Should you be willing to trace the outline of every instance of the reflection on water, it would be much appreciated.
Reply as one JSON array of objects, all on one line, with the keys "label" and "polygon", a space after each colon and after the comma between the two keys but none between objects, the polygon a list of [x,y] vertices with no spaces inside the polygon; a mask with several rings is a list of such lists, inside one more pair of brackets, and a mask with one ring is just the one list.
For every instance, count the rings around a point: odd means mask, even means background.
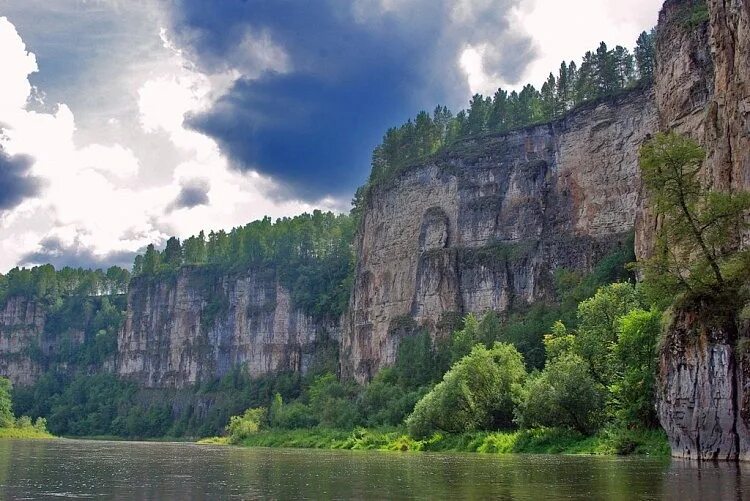
[{"label": "reflection on water", "polygon": [[705,464],[644,458],[616,458],[530,455],[496,456],[474,454],[382,453],[376,452],[257,449],[198,446],[190,444],[77,441],[0,441],[0,499],[37,499],[65,497],[112,499],[297,499],[302,498],[347,499],[483,499],[700,499],[715,500],[750,499],[750,470],[745,465]]}]

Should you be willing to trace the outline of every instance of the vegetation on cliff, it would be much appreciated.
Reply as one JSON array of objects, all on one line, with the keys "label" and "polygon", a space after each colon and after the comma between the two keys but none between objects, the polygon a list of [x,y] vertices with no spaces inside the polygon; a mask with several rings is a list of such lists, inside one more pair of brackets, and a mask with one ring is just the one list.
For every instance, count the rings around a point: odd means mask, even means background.
[{"label": "vegetation on cliff", "polygon": [[663,220],[657,231],[653,255],[640,263],[645,276],[645,282],[655,297],[666,299],[668,304],[677,295],[696,297],[703,295],[736,299],[750,274],[750,249],[741,249],[740,237],[750,228],[747,216],[750,211],[750,192],[720,192],[707,187],[700,176],[705,153],[699,145],[690,139],[675,133],[657,135],[642,148],[641,157],[642,177],[655,213]]},{"label": "vegetation on cliff", "polygon": [[354,256],[352,246],[355,228],[351,216],[315,211],[290,218],[281,218],[274,222],[268,217],[231,230],[211,231],[207,236],[202,232],[183,241],[173,237],[167,241],[164,250],[160,251],[150,244],[144,254],[136,257],[133,268],[133,275],[145,279],[164,278],[174,274],[183,266],[202,266],[215,278],[227,273],[245,271],[249,269],[262,270],[275,275],[283,286],[290,291],[295,305],[315,318],[337,319],[344,311],[349,299]]},{"label": "vegetation on cliff", "polygon": [[381,144],[375,148],[372,157],[372,169],[368,183],[357,192],[355,204],[359,206],[371,187],[394,177],[404,169],[420,162],[462,139],[478,137],[488,133],[502,133],[554,120],[580,105],[617,95],[628,89],[649,84],[653,78],[655,63],[655,31],[641,33],[633,53],[621,45],[611,49],[603,42],[595,49],[584,54],[580,67],[574,62],[562,62],[556,76],[552,72],[539,90],[529,83],[519,92],[500,89],[492,96],[473,95],[468,108],[454,115],[446,106],[437,106],[432,114],[422,111],[403,125],[389,129],[385,134]]}]

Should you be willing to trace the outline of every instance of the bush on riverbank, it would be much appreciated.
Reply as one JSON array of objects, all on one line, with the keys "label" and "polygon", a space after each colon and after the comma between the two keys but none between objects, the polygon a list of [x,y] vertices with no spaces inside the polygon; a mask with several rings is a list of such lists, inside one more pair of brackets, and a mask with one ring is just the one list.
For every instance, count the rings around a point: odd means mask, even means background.
[{"label": "bush on riverbank", "polygon": [[16,419],[13,414],[11,400],[12,384],[7,378],[0,377],[0,438],[52,438],[46,427],[46,419],[40,417],[33,421],[27,416],[22,416]]},{"label": "bush on riverbank", "polygon": [[[358,429],[351,431],[317,429],[275,430],[260,431],[245,438],[237,445],[257,447],[278,447],[357,450],[457,452],[470,452],[492,454],[527,453],[564,454],[624,455],[633,454],[668,457],[670,451],[665,434],[660,430],[629,430],[607,429],[593,436],[586,436],[568,429],[542,428],[509,432],[474,432],[459,434],[436,434],[421,440],[412,439],[403,429],[386,428],[378,429]],[[229,443],[224,436],[201,440],[201,444],[216,445]]]},{"label": "bush on riverbank", "polygon": [[0,439],[6,438],[23,439],[49,438],[53,438],[55,437],[46,430],[46,421],[42,418],[38,418],[33,424],[29,418],[24,416],[18,419],[14,425],[0,428]]}]

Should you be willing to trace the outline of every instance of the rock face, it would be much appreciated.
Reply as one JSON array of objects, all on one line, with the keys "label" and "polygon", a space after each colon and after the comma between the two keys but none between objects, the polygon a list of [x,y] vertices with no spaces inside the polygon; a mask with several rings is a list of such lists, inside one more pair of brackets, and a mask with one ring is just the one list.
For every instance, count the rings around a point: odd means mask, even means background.
[{"label": "rock face", "polygon": [[41,336],[44,329],[46,314],[43,308],[37,303],[24,297],[16,296],[8,299],[0,311],[0,374],[9,377],[13,385],[26,385],[33,384],[39,376],[43,369],[31,354],[31,350],[39,346]]},{"label": "rock face", "polygon": [[714,311],[722,309],[705,302],[691,307],[677,309],[666,331],[659,359],[657,409],[660,421],[668,434],[673,456],[691,459],[714,460],[735,460],[741,454],[748,458],[747,442],[750,437],[743,430],[743,444],[744,450],[740,451],[740,436],[739,421],[745,421],[746,416],[741,417],[738,406],[744,382],[735,355],[738,328],[732,318]]},{"label": "rock face", "polygon": [[593,103],[555,123],[464,142],[429,163],[410,169],[387,185],[376,188],[365,209],[356,247],[358,258],[355,283],[342,341],[342,371],[363,382],[383,367],[394,362],[400,339],[392,325],[407,315],[420,324],[435,327],[445,314],[504,310],[512,305],[540,300],[552,293],[554,269],[589,270],[602,256],[624,242],[633,229],[639,200],[638,148],[659,126],[652,89],[646,88],[602,103]]},{"label": "rock face", "polygon": [[119,375],[135,380],[144,388],[178,388],[223,376],[236,366],[243,365],[254,376],[284,371],[306,371],[313,357],[316,345],[324,336],[336,336],[337,326],[318,323],[292,306],[289,293],[277,283],[274,272],[250,271],[246,273],[215,275],[208,269],[184,267],[172,280],[135,279],[130,285],[126,322],[118,337],[118,352],[116,370]]}]

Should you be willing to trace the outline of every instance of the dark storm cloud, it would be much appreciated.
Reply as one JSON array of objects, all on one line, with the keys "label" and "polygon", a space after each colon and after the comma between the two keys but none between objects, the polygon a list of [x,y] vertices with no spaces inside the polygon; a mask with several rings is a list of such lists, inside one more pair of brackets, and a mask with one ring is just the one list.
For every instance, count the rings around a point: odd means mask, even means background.
[{"label": "dark storm cloud", "polygon": [[105,269],[114,265],[130,269],[137,252],[126,251],[114,251],[101,255],[95,253],[76,240],[72,245],[67,245],[54,236],[41,240],[38,250],[25,254],[19,261],[20,266],[29,266],[50,263],[58,269],[68,266],[74,268],[97,269]]},{"label": "dark storm cloud", "polygon": [[208,193],[210,189],[210,185],[208,181],[204,179],[193,179],[183,184],[180,192],[175,200],[169,205],[168,212],[182,208],[191,208],[209,203]]},{"label": "dark storm cloud", "polygon": [[29,175],[29,171],[33,161],[31,157],[23,155],[10,156],[0,148],[0,213],[18,206],[24,199],[36,196],[39,192],[42,183],[36,178]]},{"label": "dark storm cloud", "polygon": [[[388,127],[401,123],[421,109],[431,109],[440,103],[464,107],[470,93],[457,61],[468,44],[485,46],[485,71],[514,84],[535,55],[530,37],[514,31],[506,15],[520,0],[410,0],[392,3],[397,7],[384,10],[381,0],[323,0],[318,2],[243,0],[212,2],[205,0],[180,0],[175,3],[173,33],[179,43],[188,49],[201,67],[212,72],[237,67],[249,77],[240,79],[207,113],[188,118],[189,125],[215,138],[240,170],[254,169],[291,187],[290,195],[312,200],[328,194],[347,195],[368,176],[370,152]],[[288,55],[288,69],[279,64],[277,52],[271,61],[259,54],[245,55],[247,38],[272,42]],[[264,44],[254,44],[255,51],[262,52]],[[263,61],[272,70],[262,72]]]}]

